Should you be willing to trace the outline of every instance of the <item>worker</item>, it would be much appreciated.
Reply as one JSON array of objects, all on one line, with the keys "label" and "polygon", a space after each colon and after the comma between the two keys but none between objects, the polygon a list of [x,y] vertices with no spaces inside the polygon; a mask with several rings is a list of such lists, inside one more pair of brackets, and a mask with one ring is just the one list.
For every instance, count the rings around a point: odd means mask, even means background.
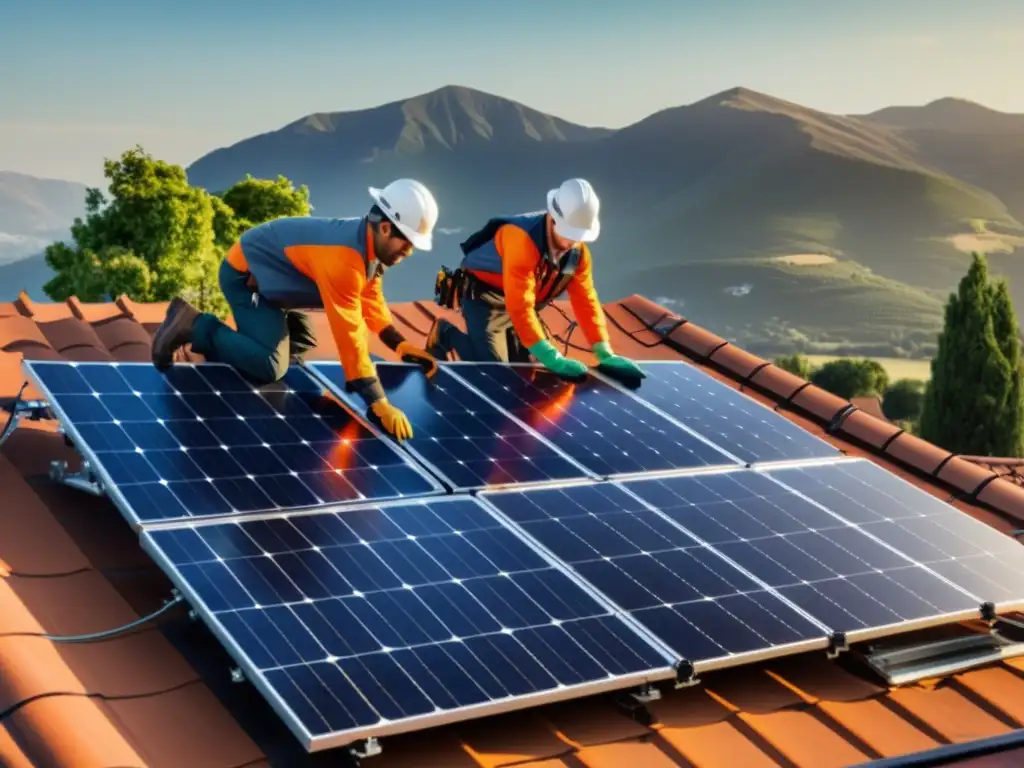
[{"label": "worker", "polygon": [[646,378],[644,373],[634,362],[613,353],[602,308],[593,285],[591,253],[587,244],[595,241],[600,233],[599,199],[588,180],[573,177],[547,193],[547,210],[491,220],[460,245],[464,255],[460,268],[452,275],[440,274],[439,284],[450,278],[445,295],[457,294],[467,329],[465,333],[445,319],[436,320],[428,335],[426,350],[437,359],[445,359],[452,350],[464,361],[509,361],[518,357],[508,346],[516,341],[546,368],[568,379],[585,375],[587,368],[582,362],[564,357],[546,337],[537,312],[566,291],[580,328],[603,370],[627,379]]},{"label": "worker", "polygon": [[437,360],[408,342],[395,327],[382,290],[382,273],[408,256],[414,248],[430,252],[439,209],[431,192],[417,180],[399,179],[381,189],[369,188],[373,203],[366,216],[355,218],[286,217],[266,222],[245,232],[231,248],[220,266],[219,282],[234,319],[235,331],[212,314],[201,313],[181,298],[175,298],[153,339],[152,363],[162,371],[172,365],[175,352],[186,343],[211,362],[228,363],[258,386],[283,379],[293,357],[315,346],[311,325],[299,308],[324,308],[346,378],[346,390],[358,393],[382,427],[399,441],[413,436],[407,416],[388,401],[368,352],[368,329],[401,358],[422,364],[429,378],[437,371]]}]

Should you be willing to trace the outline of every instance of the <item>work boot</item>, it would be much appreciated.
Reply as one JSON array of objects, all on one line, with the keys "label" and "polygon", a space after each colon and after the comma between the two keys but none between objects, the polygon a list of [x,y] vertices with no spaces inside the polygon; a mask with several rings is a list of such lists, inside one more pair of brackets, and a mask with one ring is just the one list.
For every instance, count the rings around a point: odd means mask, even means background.
[{"label": "work boot", "polygon": [[201,313],[183,299],[175,298],[170,304],[165,319],[155,333],[152,346],[152,360],[155,367],[162,371],[170,368],[174,361],[174,355],[179,349],[192,340],[192,331],[196,320]]},{"label": "work boot", "polygon": [[440,347],[441,332],[451,324],[446,320],[442,318],[437,318],[433,323],[427,335],[425,346],[425,351],[438,360],[448,360],[449,356],[447,351]]}]

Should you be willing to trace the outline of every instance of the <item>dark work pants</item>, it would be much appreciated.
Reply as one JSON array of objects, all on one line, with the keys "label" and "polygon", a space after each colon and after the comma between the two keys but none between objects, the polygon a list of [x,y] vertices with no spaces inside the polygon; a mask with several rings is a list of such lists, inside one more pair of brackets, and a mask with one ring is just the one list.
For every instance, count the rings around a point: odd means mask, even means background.
[{"label": "dark work pants", "polygon": [[493,292],[482,292],[478,297],[462,299],[461,310],[467,329],[466,333],[448,323],[444,324],[438,336],[438,351],[443,355],[454,350],[462,361],[495,362],[515,362],[528,361],[530,356],[519,340],[507,310],[503,296]]},{"label": "dark work pants", "polygon": [[284,377],[292,356],[300,356],[316,346],[315,333],[307,314],[293,310],[282,310],[256,294],[246,285],[247,275],[236,270],[225,261],[221,264],[219,275],[220,286],[230,308],[237,330],[228,327],[214,315],[205,312],[198,318],[193,329],[192,348],[210,361],[229,364],[257,385],[273,383]]}]

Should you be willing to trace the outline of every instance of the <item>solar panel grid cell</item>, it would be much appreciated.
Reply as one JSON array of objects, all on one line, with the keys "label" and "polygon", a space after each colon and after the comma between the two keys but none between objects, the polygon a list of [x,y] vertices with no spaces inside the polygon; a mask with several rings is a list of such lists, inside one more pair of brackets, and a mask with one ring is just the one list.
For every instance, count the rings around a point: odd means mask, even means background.
[{"label": "solar panel grid cell", "polygon": [[85,364],[35,362],[25,363],[84,450],[91,454],[113,492],[122,499],[131,520],[138,523],[264,512],[435,493],[440,488],[410,462],[360,424],[338,404],[322,396],[322,389],[302,369],[290,369],[281,387],[256,391],[227,365],[175,366],[165,375],[145,364]]},{"label": "solar panel grid cell", "polygon": [[643,365],[647,376],[633,394],[747,463],[841,457],[838,449],[742,393],[722,383],[688,363],[655,361]]},{"label": "solar panel grid cell", "polygon": [[[517,420],[485,400],[453,375],[448,366],[442,366],[432,382],[427,381],[417,365],[379,363],[376,370],[390,402],[405,412],[413,428],[413,438],[403,442],[403,447],[431,466],[456,491],[508,485],[545,483],[586,479],[592,475]],[[345,391],[344,371],[338,363],[310,363],[310,368],[354,409],[366,410],[357,397]]]},{"label": "solar panel grid cell", "polygon": [[683,659],[708,668],[747,654],[793,652],[794,646],[816,647],[826,643],[828,633],[739,569],[616,484],[603,484],[559,489],[484,493],[482,497],[646,628]]},{"label": "solar panel grid cell", "polygon": [[738,461],[704,439],[668,420],[636,400],[632,395],[592,375],[578,383],[570,383],[538,366],[477,363],[450,365],[451,370],[490,400],[522,421],[588,470],[602,477],[618,477],[645,473],[704,468],[720,465],[737,465]]},{"label": "solar panel grid cell", "polygon": [[866,534],[886,543],[910,559],[970,593],[977,602],[991,602],[1000,610],[1024,609],[1024,547],[1019,542],[879,467],[872,462],[859,460],[812,468],[773,469],[772,476],[801,494],[825,506],[844,520],[856,525]]},{"label": "solar panel grid cell", "polygon": [[414,504],[310,514],[145,532],[146,546],[173,571],[301,723],[311,740],[370,727],[379,730],[397,722],[441,716],[462,709],[604,685],[632,676],[671,676],[670,660],[637,635],[616,616],[471,498],[456,498]]},{"label": "solar panel grid cell", "polygon": [[[625,487],[722,554],[764,584],[832,630],[845,633],[853,640],[861,633],[879,633],[884,628],[915,623],[940,623],[958,615],[967,618],[978,615],[980,601],[859,527],[835,515],[822,506],[773,481],[765,472],[742,471],[709,475],[631,482]],[[840,464],[798,470],[810,477],[832,472]]]}]

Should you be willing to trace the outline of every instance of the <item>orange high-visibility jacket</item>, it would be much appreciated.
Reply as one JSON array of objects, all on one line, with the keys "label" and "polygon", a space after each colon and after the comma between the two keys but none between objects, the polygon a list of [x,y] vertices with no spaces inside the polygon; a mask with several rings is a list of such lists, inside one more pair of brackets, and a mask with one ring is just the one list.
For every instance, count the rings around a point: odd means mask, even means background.
[{"label": "orange high-visibility jacket", "polygon": [[567,252],[556,265],[547,257],[546,212],[539,212],[492,220],[461,245],[465,255],[461,266],[482,282],[504,294],[506,306],[516,332],[524,346],[529,347],[546,338],[536,311],[565,292],[568,294],[572,308],[583,334],[591,345],[609,340],[604,312],[593,284],[591,254],[585,243]]},{"label": "orange high-visibility jacket", "polygon": [[[393,324],[393,319],[382,292],[382,266],[374,257],[372,232],[365,218],[286,217],[270,221],[246,231],[227,256],[228,263],[239,271],[251,273],[257,282],[260,295],[279,307],[324,308],[348,382],[376,383],[376,371],[369,354],[367,331],[376,332],[389,348],[395,349],[403,339]],[[377,396],[384,395],[377,384]]]}]

